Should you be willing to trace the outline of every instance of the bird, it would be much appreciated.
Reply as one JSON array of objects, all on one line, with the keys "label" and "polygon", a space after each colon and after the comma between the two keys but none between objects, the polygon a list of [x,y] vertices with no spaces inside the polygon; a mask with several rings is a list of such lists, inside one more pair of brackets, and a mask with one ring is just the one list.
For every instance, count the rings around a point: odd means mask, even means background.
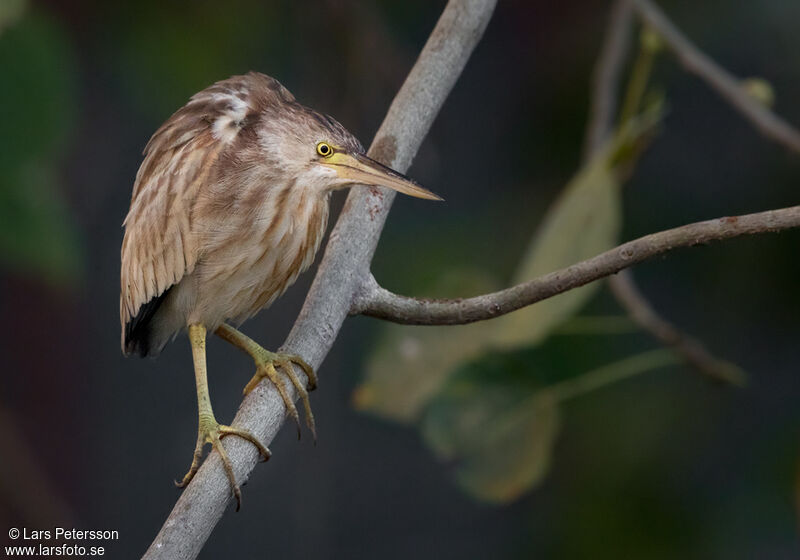
[{"label": "bird", "polygon": [[[316,387],[316,373],[300,356],[268,351],[236,327],[272,303],[312,264],[326,230],[331,193],[354,186],[383,187],[417,198],[437,200],[441,198],[404,175],[368,157],[358,139],[333,118],[299,103],[279,81],[262,73],[252,72],[217,82],[194,95],[156,130],[143,150],[143,159],[135,178],[121,246],[120,299],[121,343],[124,355],[155,356],[180,333],[186,332],[191,346],[198,404],[198,433],[191,467],[178,485],[185,488],[199,468],[206,443],[219,453],[239,510],[242,495],[221,439],[232,434],[251,442],[266,461],[271,451],[249,431],[219,423],[213,412],[207,378],[206,341],[211,332],[252,356],[257,371],[244,389],[245,395],[265,379],[276,387],[300,432],[299,414],[277,369],[281,369],[301,397],[309,430],[317,437],[308,392]],[[308,383],[302,384],[292,364],[303,369]]]}]

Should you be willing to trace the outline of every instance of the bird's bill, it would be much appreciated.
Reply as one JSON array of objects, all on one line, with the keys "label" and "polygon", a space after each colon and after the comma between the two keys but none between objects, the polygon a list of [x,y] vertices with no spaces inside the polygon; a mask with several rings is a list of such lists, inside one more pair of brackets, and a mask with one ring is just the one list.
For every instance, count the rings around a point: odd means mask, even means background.
[{"label": "bird's bill", "polygon": [[348,180],[358,184],[387,187],[403,194],[419,198],[433,200],[443,200],[441,197],[422,187],[409,178],[374,160],[362,154],[354,153],[337,152],[322,164],[333,168],[340,178]]}]

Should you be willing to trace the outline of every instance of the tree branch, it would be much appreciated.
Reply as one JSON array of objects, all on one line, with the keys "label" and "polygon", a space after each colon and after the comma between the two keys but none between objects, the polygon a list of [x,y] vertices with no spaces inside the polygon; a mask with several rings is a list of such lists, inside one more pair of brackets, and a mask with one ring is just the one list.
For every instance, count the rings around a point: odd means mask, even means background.
[{"label": "tree branch", "polygon": [[382,288],[372,279],[356,300],[352,313],[359,313],[397,323],[423,325],[447,325],[464,324],[494,318],[605,277],[656,256],[677,249],[747,235],[785,230],[800,227],[800,206],[733,217],[727,217],[695,223],[648,235],[626,243],[592,258],[563,269],[501,291],[465,299],[420,299],[397,295]]},{"label": "tree branch", "polygon": [[667,17],[651,0],[632,0],[635,10],[644,21],[659,34],[687,71],[696,75],[717,92],[745,117],[765,136],[796,152],[800,152],[800,131],[790,125],[752,97],[741,87],[741,82],[697,48]]},{"label": "tree branch", "polygon": [[[633,321],[662,344],[670,348],[695,370],[716,380],[739,385],[744,383],[745,376],[741,369],[729,362],[717,358],[706,349],[700,341],[682,332],[658,313],[638,287],[631,271],[626,269],[609,278],[609,288],[616,301],[623,307]],[[628,52],[631,27],[632,5],[631,0],[617,0],[613,6],[603,47],[596,66],[592,92],[592,109],[587,127],[584,162],[592,158],[611,135],[616,111],[617,88],[621,79],[622,67]]]},{"label": "tree branch", "polygon": [[735,364],[715,357],[696,339],[682,332],[658,314],[638,288],[629,270],[624,270],[612,278],[609,287],[616,300],[623,306],[632,320],[643,329],[648,332],[665,346],[672,349],[691,367],[715,380],[735,385],[744,385],[746,378],[744,372]]},{"label": "tree branch", "polygon": [[[482,34],[494,10],[496,0],[450,0],[404,84],[394,100],[369,152],[370,156],[402,172],[406,170]],[[369,274],[369,266],[394,196],[393,192],[381,189],[353,189],[332,232],[317,274],[300,314],[282,349],[300,355],[315,368],[319,367],[336,338],[357,291]],[[217,453],[210,454],[190,484],[183,492],[162,528],[143,558],[148,559],[186,560],[195,558],[231,500],[230,487]],[[263,382],[245,398],[234,421],[235,426],[247,429],[267,443],[271,442],[285,419],[285,407],[275,388]],[[256,464],[256,451],[252,445],[238,438],[225,438],[224,443],[238,481],[243,484]]]}]

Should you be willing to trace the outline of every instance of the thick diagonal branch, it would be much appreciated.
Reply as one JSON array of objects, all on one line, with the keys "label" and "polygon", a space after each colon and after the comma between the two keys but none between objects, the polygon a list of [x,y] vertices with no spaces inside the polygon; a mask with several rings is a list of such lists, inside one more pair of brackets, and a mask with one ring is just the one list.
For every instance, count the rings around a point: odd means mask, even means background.
[{"label": "thick diagonal branch", "polygon": [[[482,34],[493,12],[496,0],[450,0],[404,84],[394,100],[369,152],[370,156],[400,171],[406,170]],[[331,236],[313,284],[299,317],[283,347],[285,351],[300,355],[315,368],[319,367],[332,345],[349,310],[355,293],[369,273],[369,266],[394,196],[390,191],[353,189]],[[212,452],[182,495],[144,557],[148,559],[186,560],[195,558],[231,500],[228,482],[217,454]],[[234,421],[235,426],[249,430],[268,444],[273,438],[286,418],[284,404],[274,388],[262,383],[245,398]],[[238,481],[245,482],[256,463],[256,452],[253,446],[234,439],[225,439],[225,445]]]},{"label": "thick diagonal branch", "polygon": [[780,231],[800,227],[800,205],[789,208],[699,222],[648,235],[626,243],[592,258],[521,284],[497,292],[464,299],[422,299],[398,295],[381,288],[373,279],[362,291],[354,305],[353,312],[379,318],[396,323],[422,325],[449,325],[464,324],[494,318],[608,276],[651,258],[679,248],[689,247],[746,235]]}]

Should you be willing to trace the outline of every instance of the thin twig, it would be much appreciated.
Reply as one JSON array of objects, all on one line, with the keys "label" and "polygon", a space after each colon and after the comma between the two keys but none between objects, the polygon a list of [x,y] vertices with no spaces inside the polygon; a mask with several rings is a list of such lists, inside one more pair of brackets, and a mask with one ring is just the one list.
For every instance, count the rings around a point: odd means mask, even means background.
[{"label": "thin twig", "polygon": [[[493,13],[496,0],[450,0],[404,84],[394,100],[369,152],[371,156],[400,171],[406,170],[447,96],[457,80]],[[299,317],[282,349],[301,356],[316,369],[329,351],[351,306],[354,295],[369,273],[369,266],[394,196],[387,190],[354,189],[349,196],[331,236],[316,276]],[[148,559],[186,560],[195,558],[231,500],[230,487],[217,453],[213,451],[184,491],[144,557]],[[271,442],[285,419],[285,406],[273,386],[262,383],[245,398],[234,421],[236,426],[249,430],[267,444]],[[224,444],[230,458],[237,481],[245,482],[256,464],[257,454],[254,446],[237,438],[225,438]]]},{"label": "thin twig", "polygon": [[689,247],[746,235],[780,231],[800,227],[800,206],[733,217],[726,217],[695,223],[648,235],[621,245],[616,248],[566,268],[501,291],[465,299],[419,299],[395,294],[379,286],[374,279],[362,290],[354,305],[353,313],[359,313],[397,323],[423,325],[447,325],[464,324],[494,318],[608,276],[651,258],[684,247]]},{"label": "thin twig", "polygon": [[610,136],[615,118],[619,84],[623,68],[630,46],[632,15],[631,0],[617,0],[611,8],[608,26],[601,51],[594,68],[589,116],[585,140],[584,154],[586,160],[590,159]]},{"label": "thin twig", "polygon": [[[657,340],[681,356],[685,362],[697,371],[714,379],[738,385],[744,384],[745,373],[732,363],[716,358],[697,340],[682,332],[658,313],[639,289],[630,270],[623,270],[609,278],[609,287],[613,296],[629,315],[633,321]],[[623,15],[631,15],[631,0],[617,0],[613,7],[605,40],[598,62],[592,95],[593,100],[602,100],[602,112],[593,111],[586,133],[586,161],[594,156],[613,132],[618,85],[621,79],[621,69],[628,54],[629,40],[632,25],[631,18]],[[627,96],[635,99],[629,103],[629,111],[636,112],[642,92],[640,87],[638,93]],[[594,101],[593,106],[601,105],[598,101]]]},{"label": "thin twig", "polygon": [[591,393],[601,388],[613,385],[621,381],[661,367],[675,364],[678,360],[674,353],[667,349],[659,348],[625,358],[546,387],[546,393],[559,403]]},{"label": "thin twig", "polygon": [[702,373],[716,380],[736,385],[744,385],[746,378],[745,373],[735,364],[715,357],[696,339],[683,333],[666,320],[660,317],[637,287],[628,269],[613,277],[609,286],[616,299],[626,310],[632,320],[666,346],[677,352],[686,363]]},{"label": "thin twig", "polygon": [[741,81],[725,70],[700,50],[683,34],[651,0],[632,0],[635,10],[642,19],[659,34],[686,70],[698,76],[725,99],[744,116],[765,136],[796,152],[800,152],[800,132],[751,96],[741,86]]}]

